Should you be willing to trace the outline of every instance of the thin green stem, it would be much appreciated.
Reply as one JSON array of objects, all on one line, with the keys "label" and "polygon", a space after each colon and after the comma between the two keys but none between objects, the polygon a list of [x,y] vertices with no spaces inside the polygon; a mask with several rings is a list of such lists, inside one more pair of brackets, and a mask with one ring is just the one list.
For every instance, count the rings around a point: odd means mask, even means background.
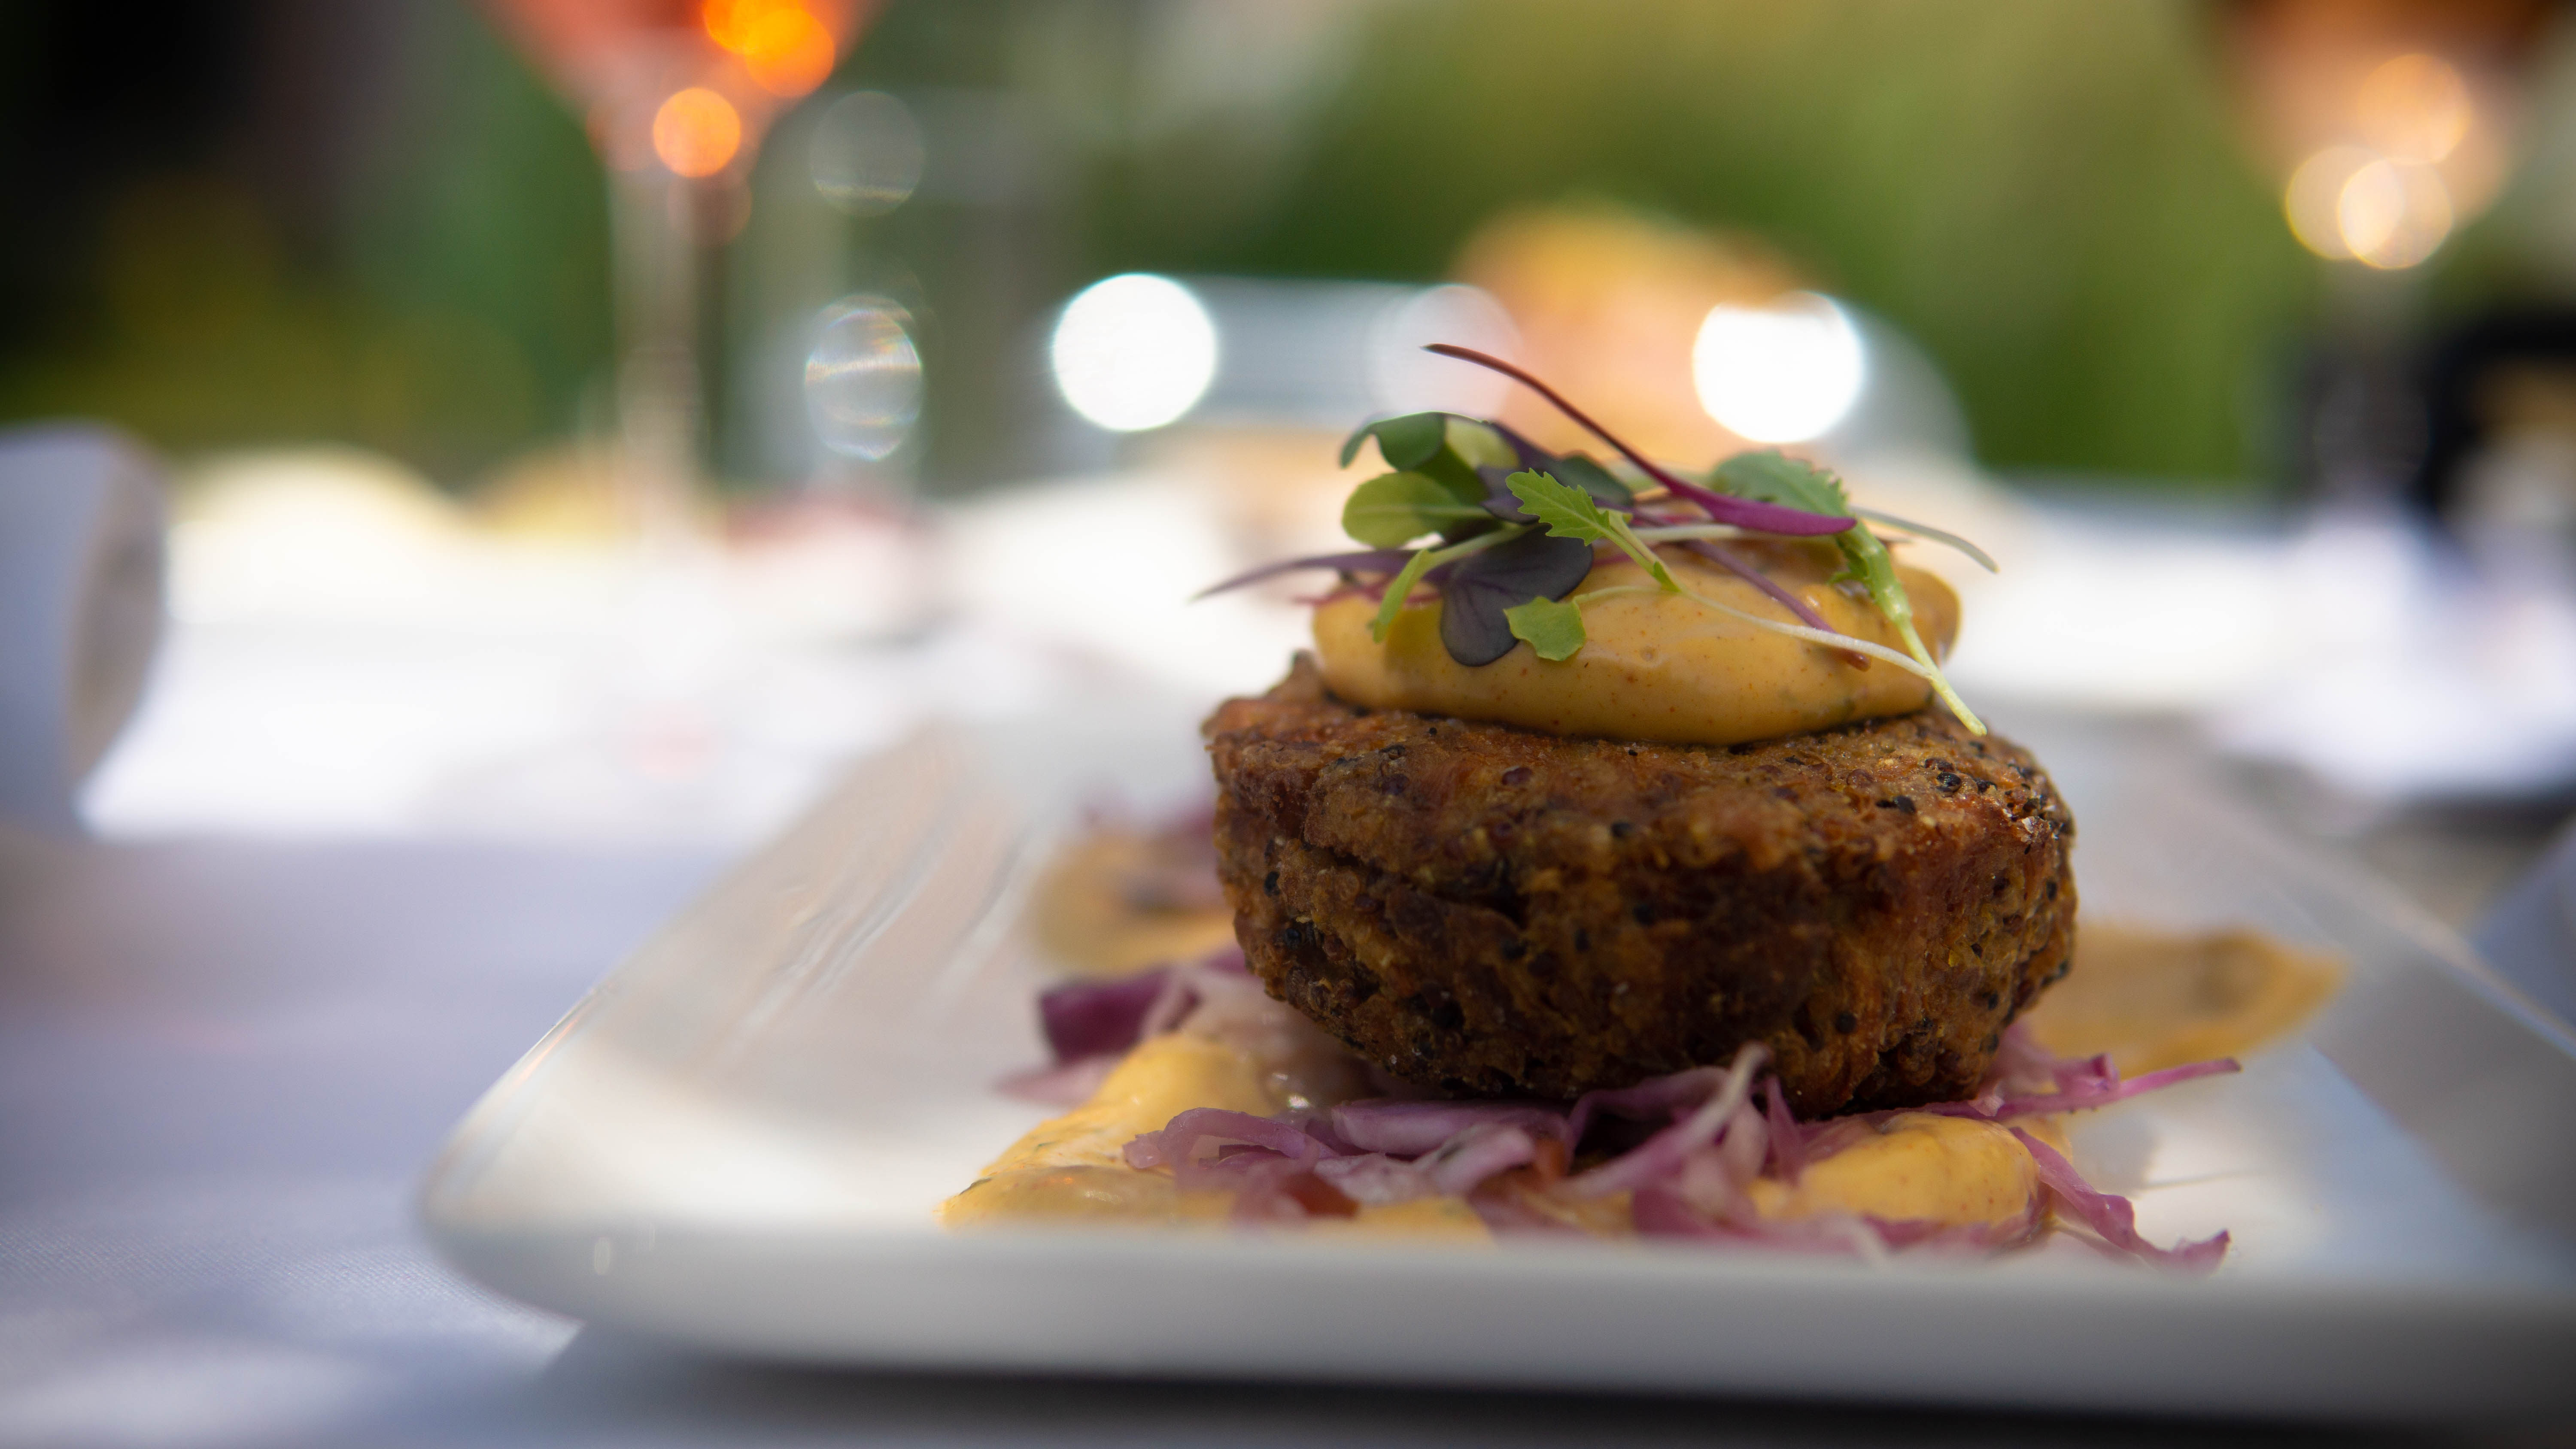
[{"label": "thin green stem", "polygon": [[1851,511],[1857,516],[1923,538],[1944,544],[1962,553],[1990,572],[1999,572],[1999,566],[1985,551],[1961,536],[1877,510],[1856,508]]},{"label": "thin green stem", "polygon": [[[1686,588],[1671,591],[1720,613],[1784,635],[1835,650],[1853,650],[1890,663],[1940,687],[1937,672],[1904,653],[1854,637],[1771,620],[1731,606]],[[1577,593],[1570,598],[1579,605],[1605,598],[1629,595],[1663,596],[1668,591],[1644,585],[1624,585]]]},{"label": "thin green stem", "polygon": [[1632,529],[1634,536],[1645,542],[1700,540],[1722,541],[1746,538],[1745,531],[1732,525],[1718,524],[1683,524],[1679,525],[1660,525]]},{"label": "thin green stem", "polygon": [[1505,527],[1444,548],[1426,548],[1416,552],[1388,585],[1371,625],[1372,638],[1382,644],[1414,587],[1429,569],[1454,559],[1467,556],[1529,532],[1536,524],[1524,524]]}]

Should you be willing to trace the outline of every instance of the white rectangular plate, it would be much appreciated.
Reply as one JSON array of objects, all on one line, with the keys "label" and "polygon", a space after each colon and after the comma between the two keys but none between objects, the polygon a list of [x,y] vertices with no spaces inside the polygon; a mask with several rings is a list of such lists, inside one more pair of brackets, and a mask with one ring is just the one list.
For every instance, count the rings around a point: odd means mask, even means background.
[{"label": "white rectangular plate", "polygon": [[931,1208],[1043,1113],[993,1092],[996,1078],[1042,1058],[1030,1001],[1039,978],[1014,927],[1030,874],[1081,802],[1169,800],[1203,788],[1203,761],[1186,719],[1145,715],[921,739],[867,763],[796,829],[733,874],[606,979],[475,1106],[431,1169],[421,1210],[432,1237],[462,1270],[505,1293],[582,1318],[723,1351],[842,1364],[1603,1387],[2120,1409],[2371,1415],[2490,1412],[2569,1403],[2576,1352],[2576,1044],[2427,921],[2273,842],[2153,747],[2086,730],[2024,731],[2076,809],[2085,911],[2169,925],[2249,924],[2351,957],[2352,981],[2302,1039],[2262,1053],[2242,1076],[2198,1082],[2097,1115],[2076,1131],[2077,1160],[2101,1187],[2135,1196],[2143,1229],[2159,1242],[2231,1228],[2236,1250],[2217,1276],[2191,1280],[2051,1250],[1992,1263],[1901,1259],[1891,1266],[1700,1247],[1510,1241],[1496,1249],[1299,1241],[1294,1236],[1046,1230],[949,1236],[931,1226]]}]

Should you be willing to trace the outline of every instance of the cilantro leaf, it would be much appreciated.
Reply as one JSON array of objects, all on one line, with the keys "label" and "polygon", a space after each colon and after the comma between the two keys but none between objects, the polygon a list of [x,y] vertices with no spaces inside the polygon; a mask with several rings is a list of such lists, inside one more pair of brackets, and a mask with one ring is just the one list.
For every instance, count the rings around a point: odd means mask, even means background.
[{"label": "cilantro leaf", "polygon": [[1547,526],[1548,535],[1579,539],[1587,543],[1603,541],[1612,542],[1651,574],[1668,593],[1680,590],[1665,564],[1631,530],[1625,515],[1607,510],[1584,490],[1567,485],[1544,473],[1525,471],[1509,475],[1505,484],[1532,517]]},{"label": "cilantro leaf", "polygon": [[1423,534],[1445,530],[1461,519],[1486,520],[1483,509],[1460,501],[1452,490],[1431,477],[1414,471],[1382,474],[1359,485],[1346,503],[1341,519],[1345,533],[1361,543],[1380,548],[1399,547]]},{"label": "cilantro leaf", "polygon": [[1509,475],[1505,485],[1534,520],[1546,525],[1550,536],[1577,538],[1589,542],[1611,539],[1611,523],[1606,511],[1584,490],[1568,485],[1545,473],[1525,470]]},{"label": "cilantro leaf", "polygon": [[1542,598],[1505,610],[1504,615],[1511,633],[1516,638],[1530,643],[1540,658],[1552,662],[1565,660],[1581,649],[1586,639],[1580,606],[1570,600],[1551,600]]},{"label": "cilantro leaf", "polygon": [[1634,494],[1627,484],[1599,463],[1581,452],[1558,456],[1549,472],[1564,481],[1578,487],[1609,508],[1624,511],[1633,510]]}]

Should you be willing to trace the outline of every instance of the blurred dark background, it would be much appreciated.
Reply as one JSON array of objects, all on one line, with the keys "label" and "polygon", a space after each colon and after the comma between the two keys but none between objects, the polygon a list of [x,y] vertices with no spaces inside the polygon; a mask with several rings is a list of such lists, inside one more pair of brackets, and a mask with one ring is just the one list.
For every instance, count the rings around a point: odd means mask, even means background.
[{"label": "blurred dark background", "polygon": [[[1536,0],[1346,0],[1294,7],[1125,0],[896,0],[873,17],[818,100],[860,86],[906,95],[930,134],[931,168],[913,205],[824,227],[782,219],[762,176],[800,161],[778,140],[762,155],[747,226],[725,255],[708,396],[718,470],[737,483],[772,477],[736,388],[785,248],[824,249],[845,276],[919,298],[929,401],[918,471],[938,483],[972,484],[1044,466],[1043,450],[1009,435],[1010,375],[1044,311],[1086,280],[1121,270],[1430,281],[1446,275],[1477,226],[1515,204],[1610,205],[1759,240],[1817,285],[1909,331],[1949,377],[1986,466],[2236,492],[2288,489],[2321,469],[2302,427],[2352,356],[2386,372],[2453,322],[2576,300],[2567,49],[2548,6],[2345,7],[2466,29],[2474,58],[2509,79],[2510,171],[2402,283],[2312,257],[2283,219],[2284,167],[2266,147],[2263,22],[2286,6],[1971,0],[1555,5]],[[0,15],[0,132],[12,137],[17,198],[0,233],[0,419],[82,413],[116,420],[172,452],[328,437],[392,453],[461,491],[543,442],[601,426],[611,345],[606,188],[581,126],[481,11],[450,0],[169,0],[149,12],[21,4]]]}]

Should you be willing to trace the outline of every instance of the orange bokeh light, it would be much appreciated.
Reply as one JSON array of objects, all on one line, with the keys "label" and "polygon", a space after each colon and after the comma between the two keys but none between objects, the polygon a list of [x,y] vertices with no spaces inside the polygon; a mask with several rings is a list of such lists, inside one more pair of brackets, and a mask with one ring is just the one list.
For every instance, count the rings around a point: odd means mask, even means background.
[{"label": "orange bokeh light", "polygon": [[706,0],[700,12],[702,25],[710,39],[723,49],[739,55],[753,49],[755,34],[762,23],[782,14],[803,13],[804,7],[800,0]]},{"label": "orange bokeh light", "polygon": [[724,49],[738,54],[748,47],[752,28],[774,11],[802,9],[797,0],[705,0],[700,12],[702,26],[711,40]]},{"label": "orange bokeh light", "polygon": [[743,137],[742,120],[733,106],[721,95],[699,86],[681,90],[664,101],[654,116],[652,131],[655,154],[677,175],[692,178],[706,177],[721,171],[739,151]]},{"label": "orange bokeh light", "polygon": [[741,57],[756,84],[775,94],[794,98],[810,92],[827,80],[837,59],[838,45],[832,30],[799,0],[707,0],[700,14],[706,33],[718,46]]},{"label": "orange bokeh light", "polygon": [[830,77],[838,51],[831,33],[812,14],[798,7],[776,9],[753,25],[740,53],[754,80],[767,91],[791,98],[809,93]]}]

